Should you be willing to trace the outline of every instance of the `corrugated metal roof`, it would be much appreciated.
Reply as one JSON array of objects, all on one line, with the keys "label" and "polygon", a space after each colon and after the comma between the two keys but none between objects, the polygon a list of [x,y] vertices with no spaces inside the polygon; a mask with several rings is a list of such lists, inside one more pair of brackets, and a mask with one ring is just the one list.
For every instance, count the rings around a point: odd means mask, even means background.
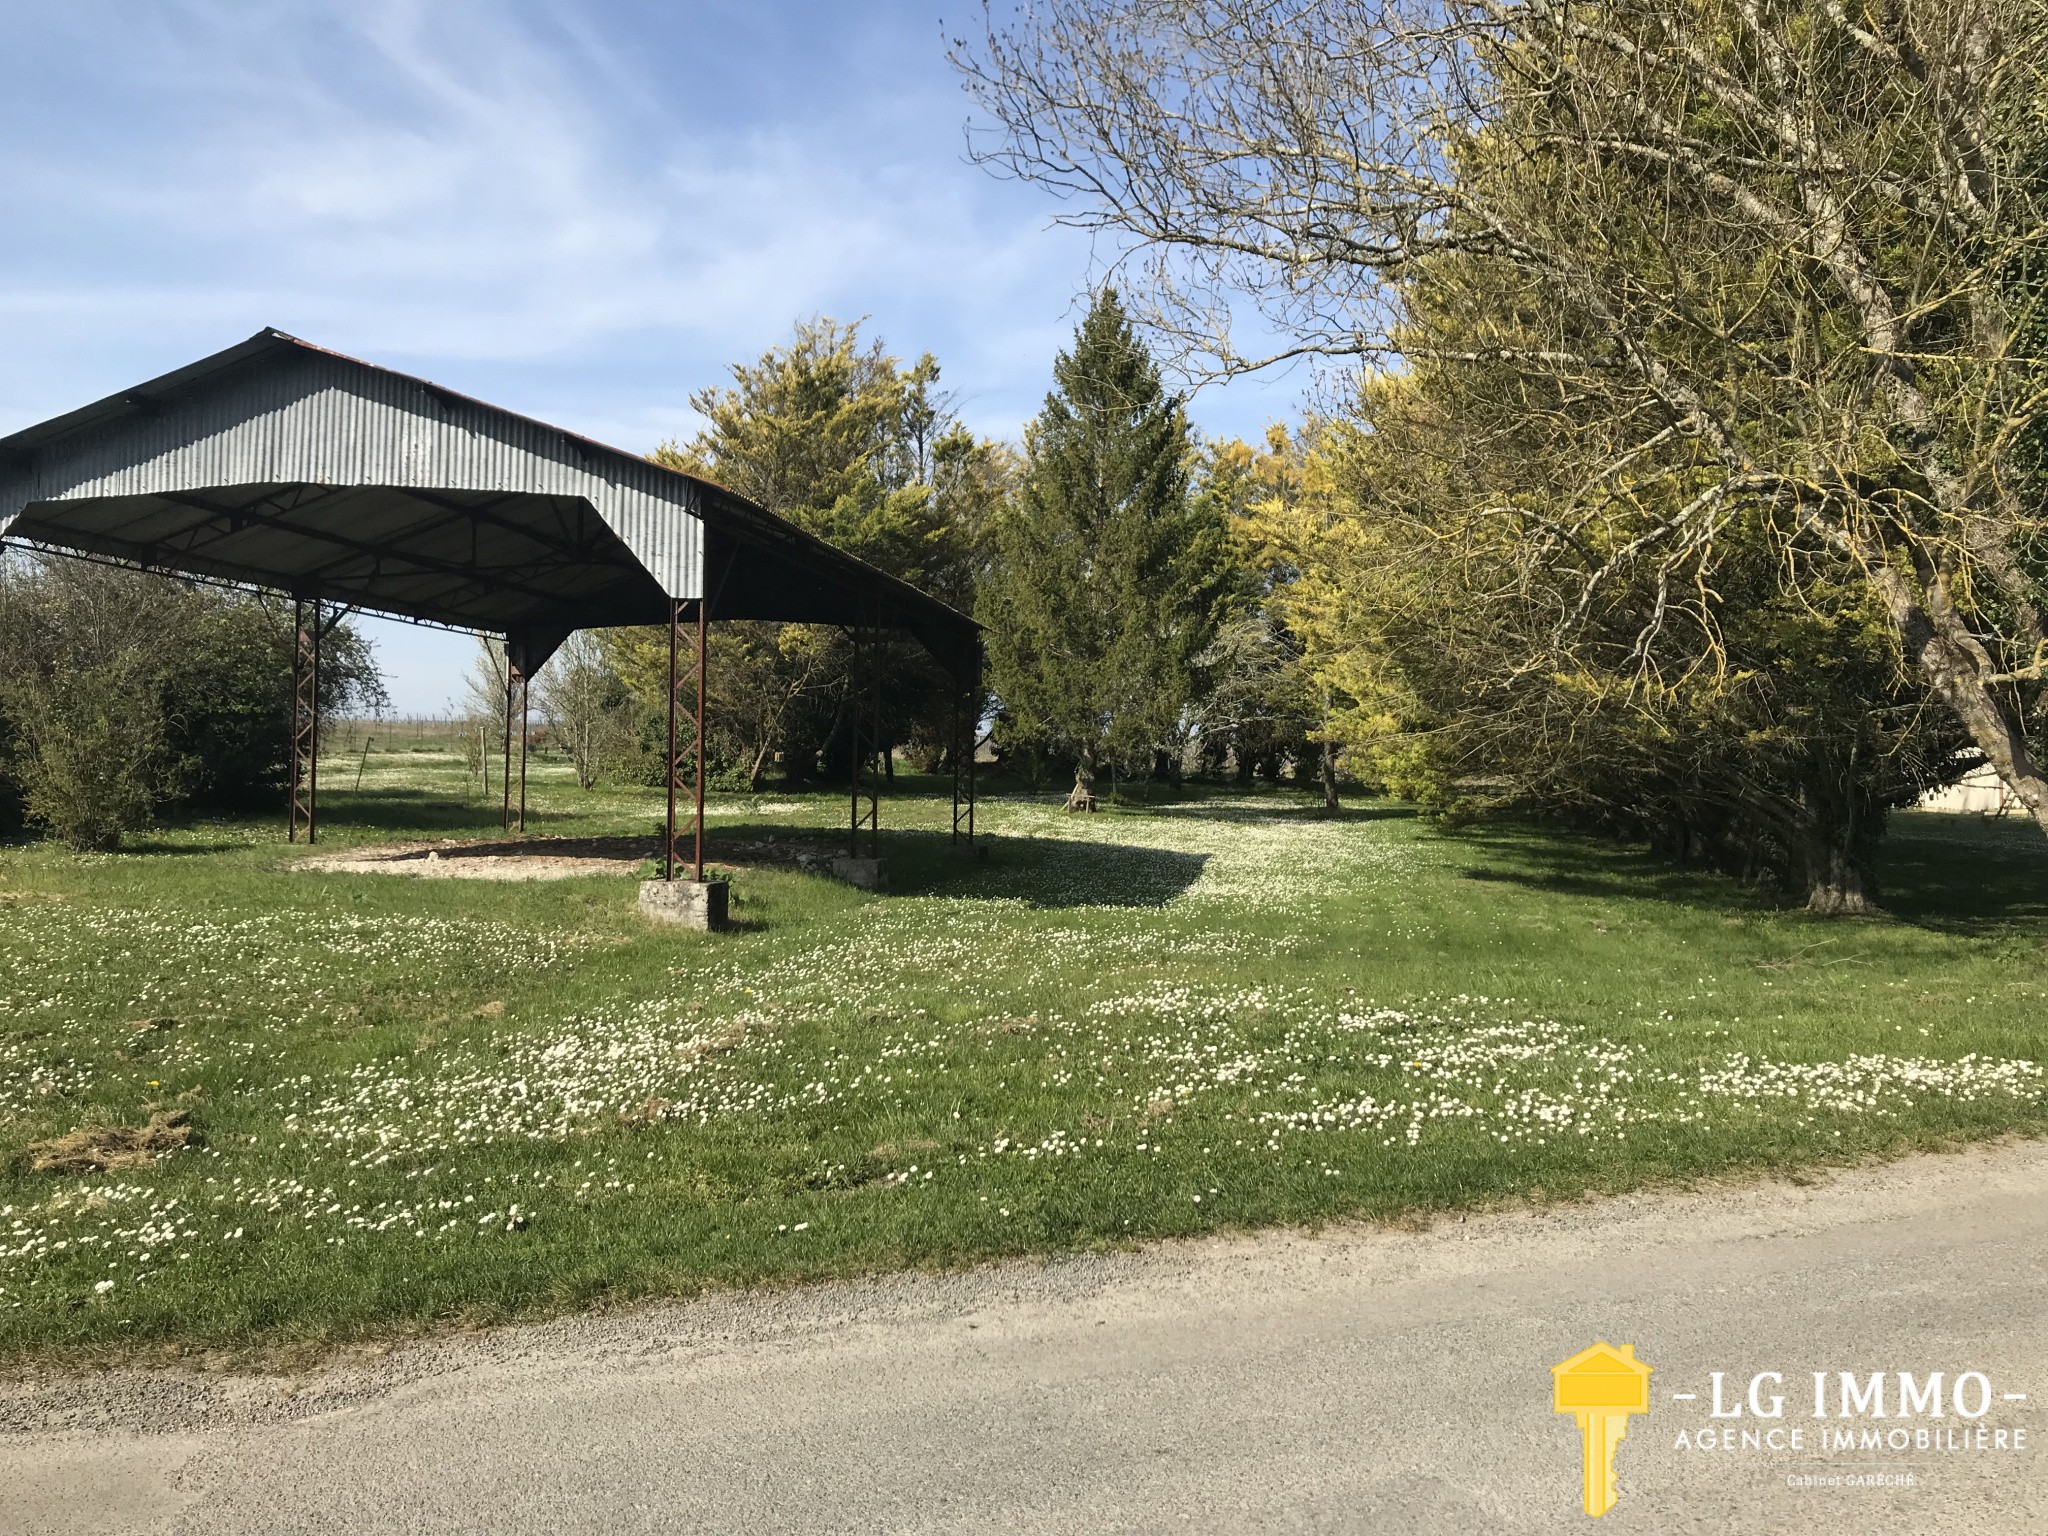
[{"label": "corrugated metal roof", "polygon": [[943,658],[977,642],[971,619],[706,481],[423,381],[267,331],[198,363],[0,440],[0,535],[499,633],[554,631],[661,620],[669,599],[699,599],[713,548],[712,617],[887,624],[914,631]]}]

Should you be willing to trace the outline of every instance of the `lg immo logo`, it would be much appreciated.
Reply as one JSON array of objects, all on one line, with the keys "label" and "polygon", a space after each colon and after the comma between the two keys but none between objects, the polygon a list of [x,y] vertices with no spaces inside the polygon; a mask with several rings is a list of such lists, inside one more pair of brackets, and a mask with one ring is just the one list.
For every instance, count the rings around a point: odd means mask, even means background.
[{"label": "lg immo logo", "polygon": [[1553,1412],[1573,1414],[1580,1430],[1582,1451],[1582,1503],[1587,1516],[1603,1516],[1617,1501],[1615,1455],[1627,1431],[1628,1415],[1648,1412],[1651,1366],[1637,1359],[1632,1345],[1613,1346],[1602,1340],[1553,1367]]},{"label": "lg immo logo", "polygon": [[[1745,1387],[1722,1371],[1709,1372],[1708,1413],[1710,1424],[1678,1432],[1676,1450],[1764,1450],[1826,1456],[1841,1452],[1999,1452],[2028,1450],[2027,1426],[2000,1422],[1996,1409],[2028,1401],[2027,1393],[1996,1390],[1987,1372],[1818,1370],[1793,1376],[1775,1370],[1752,1373]],[[1673,1401],[1698,1402],[1698,1393],[1673,1393]],[[1805,1392],[1810,1375],[1810,1408]]]},{"label": "lg immo logo", "polygon": [[[2032,1448],[2025,1416],[2028,1393],[2002,1389],[1985,1370],[1706,1372],[1697,1389],[1664,1390],[1678,1417],[1671,1448],[1683,1452],[1746,1453],[1786,1460],[1788,1487],[1914,1485],[1915,1473],[1885,1468],[1924,1466],[1930,1454],[1948,1458],[2030,1452]],[[1600,1341],[1553,1367],[1553,1412],[1573,1415],[1580,1431],[1582,1507],[1588,1516],[1603,1516],[1618,1499],[1616,1457],[1631,1416],[1650,1411],[1652,1368],[1629,1346]],[[1915,1463],[1885,1461],[1911,1453]]]}]

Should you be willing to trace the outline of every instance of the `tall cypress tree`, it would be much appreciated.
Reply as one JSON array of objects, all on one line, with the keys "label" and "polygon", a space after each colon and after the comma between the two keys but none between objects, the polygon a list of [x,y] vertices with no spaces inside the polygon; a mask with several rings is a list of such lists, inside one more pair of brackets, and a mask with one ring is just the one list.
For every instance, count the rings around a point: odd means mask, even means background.
[{"label": "tall cypress tree", "polygon": [[1027,461],[1020,493],[993,526],[993,558],[979,592],[978,613],[989,630],[990,677],[1012,743],[1038,745],[1075,761],[1074,805],[1091,804],[1094,773],[1105,766],[1145,772],[1157,751],[1177,749],[1198,679],[1192,662],[1209,640],[1217,581],[1223,566],[1221,521],[1213,507],[1190,496],[1191,439],[1182,401],[1168,394],[1114,291],[1103,290],[1054,370],[1056,387],[1026,434]]}]

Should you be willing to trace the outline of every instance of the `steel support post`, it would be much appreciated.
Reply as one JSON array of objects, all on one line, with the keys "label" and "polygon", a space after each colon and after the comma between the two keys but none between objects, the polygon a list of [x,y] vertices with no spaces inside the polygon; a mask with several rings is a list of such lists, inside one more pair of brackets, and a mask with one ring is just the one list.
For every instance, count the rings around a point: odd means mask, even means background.
[{"label": "steel support post", "polygon": [[975,842],[976,772],[982,699],[980,650],[977,646],[974,669],[970,680],[956,688],[952,758],[953,774],[953,803],[952,842],[972,847]]},{"label": "steel support post", "polygon": [[[678,796],[684,785],[685,763],[691,766],[694,809],[694,879],[703,882],[704,840],[705,749],[704,732],[708,604],[702,601],[671,600],[669,632],[667,755],[667,805],[663,863],[663,880],[675,879]],[[694,681],[684,669],[684,607],[694,606],[696,623]]]},{"label": "steel support post", "polygon": [[694,719],[694,880],[700,884],[704,882],[705,740],[707,720],[708,602],[700,598],[696,605],[696,709]]},{"label": "steel support post", "polygon": [[513,797],[513,753],[515,701],[519,722],[519,761],[516,827],[521,832],[525,830],[527,689],[525,678],[512,659],[512,642],[508,635],[504,648],[505,683],[503,733],[502,818],[505,831],[515,830],[515,816]]},{"label": "steel support post", "polygon": [[861,823],[861,714],[862,655],[860,631],[857,625],[847,633],[850,643],[848,704],[850,777],[849,788],[849,858],[857,858],[859,854],[859,831]]},{"label": "steel support post", "polygon": [[849,858],[860,858],[860,833],[864,826],[870,831],[869,858],[879,858],[879,805],[881,782],[873,760],[880,749],[879,658],[876,654],[877,629],[860,624],[851,631],[852,655],[849,707],[851,746]]},{"label": "steel support post", "polygon": [[670,610],[667,687],[666,772],[666,821],[663,851],[663,880],[672,882],[674,875],[676,827],[677,759],[677,703],[681,617],[681,600],[672,600]]},{"label": "steel support post", "polygon": [[324,620],[320,603],[295,599],[291,729],[290,733],[291,779],[288,807],[288,841],[297,843],[302,827],[308,846],[317,839],[317,785],[320,719],[319,714],[321,632]]}]

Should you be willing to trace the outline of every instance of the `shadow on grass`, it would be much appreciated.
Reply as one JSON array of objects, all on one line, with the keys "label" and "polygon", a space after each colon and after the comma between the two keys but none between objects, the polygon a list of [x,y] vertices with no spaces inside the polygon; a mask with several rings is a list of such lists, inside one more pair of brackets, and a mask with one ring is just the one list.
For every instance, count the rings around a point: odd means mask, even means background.
[{"label": "shadow on grass", "polygon": [[[1018,901],[1042,909],[1094,906],[1125,907],[1163,907],[1184,893],[1199,879],[1207,863],[1208,854],[1082,840],[991,838],[986,863],[953,853],[944,834],[900,834],[931,839],[932,853],[907,862],[911,872],[934,863],[941,865],[928,888],[932,894]],[[910,890],[908,882],[899,882],[899,889]]]},{"label": "shadow on grass", "polygon": [[2028,820],[1942,812],[1908,812],[1893,816],[1884,845],[1879,904],[1898,919],[1931,930],[1967,934],[2019,924],[2040,924],[2048,920],[2048,839]]},{"label": "shadow on grass", "polygon": [[[1261,783],[1245,786],[1191,780],[1179,788],[1160,782],[1125,784],[1113,792],[1097,784],[1103,816],[1125,814],[1248,824],[1347,823],[1412,819],[1421,814],[1414,806],[1353,791],[1333,813],[1322,806],[1319,789]],[[1011,779],[983,781],[979,795],[984,804],[1020,803],[1046,809],[1062,808],[1067,790]]]},{"label": "shadow on grass", "polygon": [[1731,913],[1779,910],[1787,904],[1782,894],[1769,887],[1752,886],[1720,874],[1676,865],[1642,847],[1609,843],[1588,836],[1522,825],[1446,828],[1446,839],[1487,859],[1488,863],[1462,871],[1463,878],[1589,898],[1647,900]]},{"label": "shadow on grass", "polygon": [[[425,789],[396,787],[322,792],[317,812],[322,831],[368,832],[388,841],[440,836],[485,835],[503,830],[499,802],[453,800]],[[205,809],[166,815],[154,830],[125,838],[120,852],[154,857],[227,853],[248,846],[248,841],[203,837],[204,828],[225,818],[274,825],[279,842],[284,840],[285,818],[281,804],[273,818],[260,811],[238,813]],[[547,830],[586,819],[576,814],[541,810],[529,806],[526,819],[529,832]],[[47,841],[30,830],[0,835],[0,847],[26,846]]]},{"label": "shadow on grass", "polygon": [[[250,846],[246,841],[172,841],[154,837],[145,836],[125,839],[119,852],[126,854],[141,854],[156,857],[165,857],[218,854],[231,852]],[[283,840],[282,822],[280,820],[279,841]]]},{"label": "shadow on grass", "polygon": [[1348,824],[1415,819],[1420,813],[1415,807],[1391,801],[1364,801],[1343,805],[1332,813],[1317,801],[1276,798],[1272,804],[1260,805],[1196,800],[1148,808],[1152,813],[1176,818],[1247,824],[1287,825],[1322,824]]},{"label": "shadow on grass", "polygon": [[[1162,907],[1193,885],[1205,868],[1208,855],[1103,842],[982,836],[980,857],[964,852],[944,830],[888,827],[885,820],[879,851],[891,874],[886,896],[931,896],[1018,901],[1038,909],[1089,906]],[[708,865],[739,868],[784,868],[829,879],[833,860],[849,852],[845,829],[720,818],[706,829],[705,856]],[[614,836],[572,840],[574,845],[613,856],[659,857],[658,839]],[[551,847],[523,840],[501,843],[479,840],[463,847],[472,856],[501,853],[548,855]],[[866,857],[869,844],[864,833],[860,855]],[[679,846],[687,865],[687,838]]]},{"label": "shadow on grass", "polygon": [[[1934,931],[1971,935],[2016,925],[2048,924],[2048,841],[2028,822],[1954,814],[1913,812],[1895,815],[1881,850],[1878,899],[1882,917]],[[1804,910],[1799,898],[1767,886],[1753,886],[1712,872],[1678,866],[1640,847],[1610,844],[1591,837],[1527,826],[1446,829],[1445,838],[1486,858],[1486,864],[1464,870],[1463,878],[1592,898],[1651,900],[1731,913]]]},{"label": "shadow on grass", "polygon": [[[1159,907],[1184,893],[1201,876],[1208,855],[1093,841],[982,836],[979,842],[988,852],[979,858],[960,849],[945,830],[891,829],[884,823],[879,852],[890,868],[889,894],[1019,901],[1036,909],[1086,906]],[[830,859],[847,852],[847,833],[769,823],[718,825],[707,838],[707,857],[717,860],[793,862],[821,874],[828,872]]]}]

